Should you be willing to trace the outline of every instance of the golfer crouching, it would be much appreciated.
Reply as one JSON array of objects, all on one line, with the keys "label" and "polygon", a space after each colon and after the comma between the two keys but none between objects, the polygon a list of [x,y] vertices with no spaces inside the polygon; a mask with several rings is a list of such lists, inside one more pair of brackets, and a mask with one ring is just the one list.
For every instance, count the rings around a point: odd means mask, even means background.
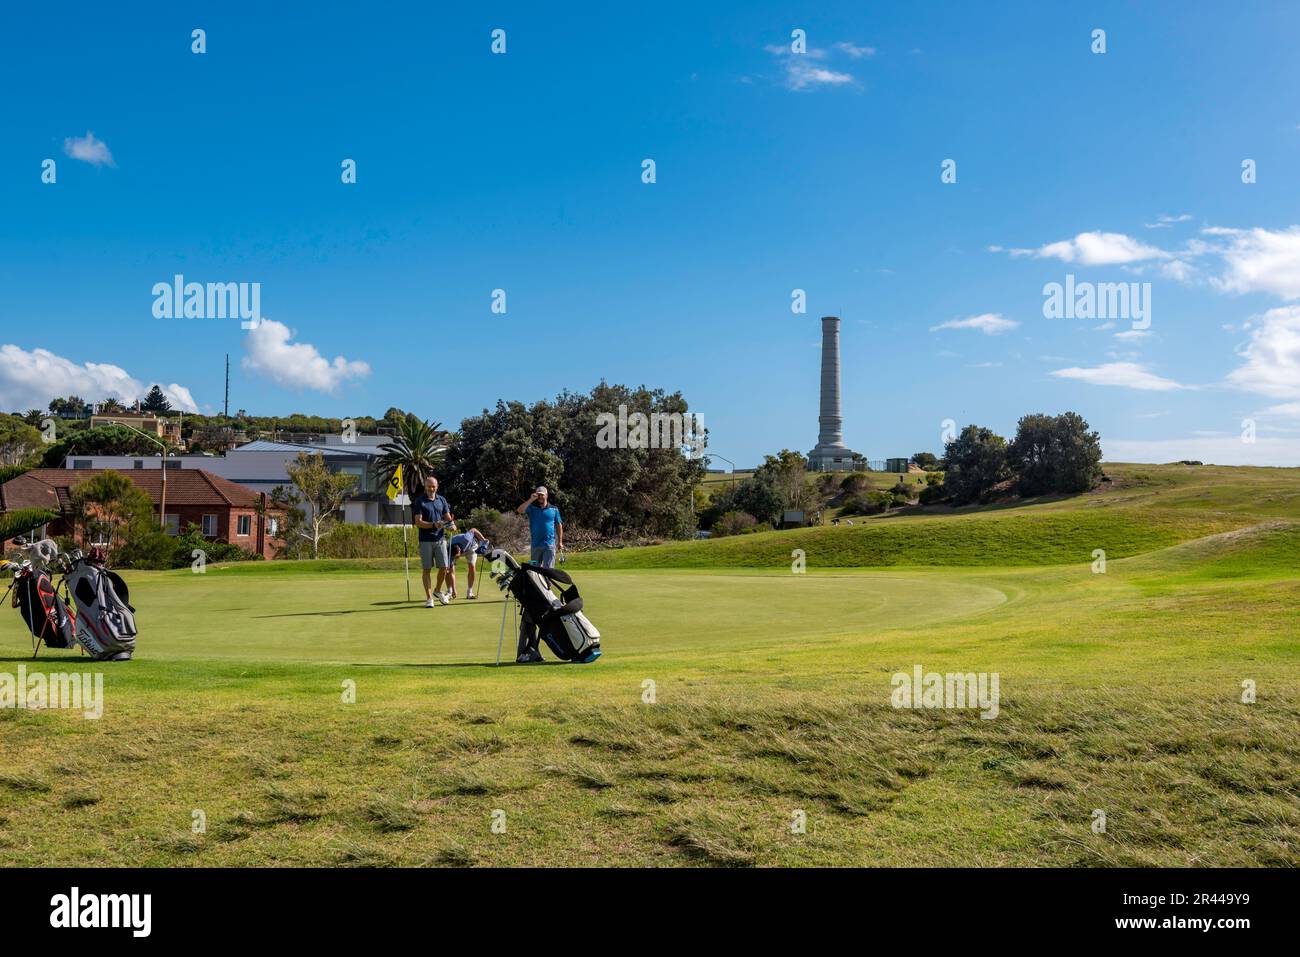
[{"label": "golfer crouching", "polygon": [[[445,498],[438,494],[439,481],[433,476],[428,476],[424,482],[424,491],[414,497],[411,504],[414,524],[419,528],[418,542],[422,566],[422,580],[426,596],[425,607],[434,608],[436,598],[443,605],[449,604],[450,599],[444,590],[444,582],[450,577],[451,561],[446,531],[448,526],[454,528],[454,517]],[[431,571],[435,566],[437,570],[436,586],[431,585]]]},{"label": "golfer crouching", "polygon": [[474,527],[466,532],[453,536],[450,541],[450,556],[451,566],[447,575],[452,599],[457,597],[455,577],[457,561],[462,557],[466,559],[468,584],[467,599],[475,599],[476,565],[478,555],[486,555],[491,547],[489,541]]}]

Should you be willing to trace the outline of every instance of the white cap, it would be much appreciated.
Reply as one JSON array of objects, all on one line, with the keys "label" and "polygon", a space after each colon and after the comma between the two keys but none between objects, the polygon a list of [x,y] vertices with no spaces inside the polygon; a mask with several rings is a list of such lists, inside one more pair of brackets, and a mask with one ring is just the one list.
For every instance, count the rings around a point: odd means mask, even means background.
[{"label": "white cap", "polygon": [[545,486],[539,486],[535,489],[535,493],[542,494],[546,494],[549,492]]}]

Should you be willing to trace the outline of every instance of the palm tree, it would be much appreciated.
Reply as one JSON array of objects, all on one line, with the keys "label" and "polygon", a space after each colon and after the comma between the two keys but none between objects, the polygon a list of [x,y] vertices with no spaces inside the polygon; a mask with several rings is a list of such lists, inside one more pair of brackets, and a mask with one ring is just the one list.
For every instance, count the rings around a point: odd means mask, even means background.
[{"label": "palm tree", "polygon": [[381,454],[376,461],[376,465],[385,484],[390,481],[397,468],[401,466],[406,494],[413,494],[422,488],[425,477],[433,473],[442,462],[447,446],[443,443],[448,435],[441,430],[441,424],[425,422],[413,415],[408,415],[397,424],[397,434],[380,446]]},{"label": "palm tree", "polygon": [[119,401],[113,397],[109,397],[100,402],[98,408],[101,413],[118,413],[126,411]]}]

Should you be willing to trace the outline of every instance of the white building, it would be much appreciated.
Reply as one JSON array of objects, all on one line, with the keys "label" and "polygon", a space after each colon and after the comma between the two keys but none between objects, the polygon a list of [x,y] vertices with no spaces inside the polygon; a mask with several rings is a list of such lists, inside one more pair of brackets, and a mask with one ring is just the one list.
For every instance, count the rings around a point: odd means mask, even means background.
[{"label": "white building", "polygon": [[355,475],[358,479],[344,509],[344,520],[353,524],[402,524],[404,511],[386,500],[382,478],[376,474],[374,461],[380,454],[379,445],[388,439],[384,436],[355,436],[353,441],[345,443],[340,435],[306,436],[303,442],[257,440],[238,447],[221,456],[197,454],[176,455],[164,459],[159,455],[71,455],[63,463],[66,469],[158,469],[165,462],[168,469],[202,469],[256,491],[271,494],[276,487],[290,484],[288,468],[300,453],[321,454],[330,471]]}]

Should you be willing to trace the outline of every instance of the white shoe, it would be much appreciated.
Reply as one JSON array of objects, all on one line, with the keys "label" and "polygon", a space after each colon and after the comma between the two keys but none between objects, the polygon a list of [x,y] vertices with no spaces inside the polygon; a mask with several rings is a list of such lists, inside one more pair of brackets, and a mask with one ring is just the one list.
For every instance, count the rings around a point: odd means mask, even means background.
[{"label": "white shoe", "polygon": [[447,593],[441,593],[437,596],[440,603],[445,606],[450,604],[450,600]]},{"label": "white shoe", "polygon": [[473,589],[469,589],[466,597],[471,600],[476,598]]},{"label": "white shoe", "polygon": [[430,597],[425,601],[425,607],[430,608],[436,607],[435,606],[434,598]]}]

